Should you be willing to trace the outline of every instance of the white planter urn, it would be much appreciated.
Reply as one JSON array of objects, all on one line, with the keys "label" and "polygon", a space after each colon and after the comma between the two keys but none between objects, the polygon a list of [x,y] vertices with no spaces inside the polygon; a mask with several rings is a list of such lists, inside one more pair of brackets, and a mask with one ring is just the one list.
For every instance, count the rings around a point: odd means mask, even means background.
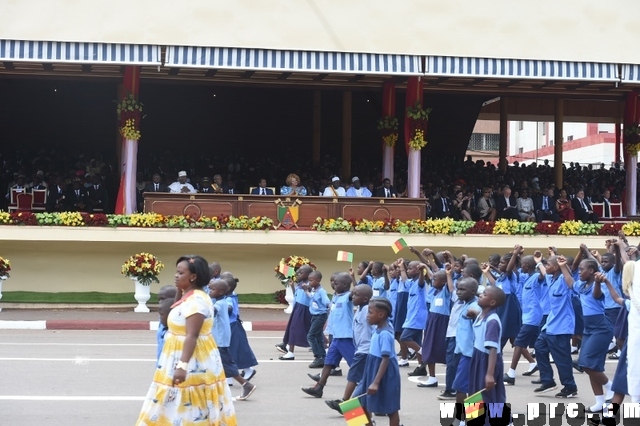
[{"label": "white planter urn", "polygon": [[[0,299],[2,299],[2,286],[4,282],[8,277],[6,276],[0,276]],[[0,306],[0,312],[2,312],[2,308]]]},{"label": "white planter urn", "polygon": [[139,282],[136,278],[131,278],[134,282],[135,286],[135,292],[134,297],[139,304],[134,308],[134,312],[139,313],[149,313],[150,311],[146,304],[150,297],[150,285],[145,285]]},{"label": "white planter urn", "polygon": [[288,306],[288,307],[284,309],[284,313],[291,314],[293,309],[295,297],[294,299],[294,293],[290,285],[287,285],[285,291],[285,299],[289,305]]}]

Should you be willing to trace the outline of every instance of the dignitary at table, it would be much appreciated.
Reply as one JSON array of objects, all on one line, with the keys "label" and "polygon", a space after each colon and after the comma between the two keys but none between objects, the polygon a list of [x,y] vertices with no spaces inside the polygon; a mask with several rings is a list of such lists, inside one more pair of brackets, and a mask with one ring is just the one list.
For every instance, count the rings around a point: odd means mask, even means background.
[{"label": "dignitary at table", "polygon": [[200,182],[199,186],[198,187],[198,191],[199,193],[212,194],[215,192],[211,183],[211,179],[208,177],[203,177]]},{"label": "dignitary at table", "polygon": [[187,175],[186,171],[180,171],[178,174],[178,181],[172,183],[169,187],[169,191],[172,193],[197,193],[196,189],[189,183],[187,181]]},{"label": "dignitary at table", "polygon": [[388,198],[397,198],[398,196],[396,189],[391,185],[391,179],[385,178],[381,187],[377,189],[375,193],[375,197]]},{"label": "dignitary at table", "polygon": [[154,174],[152,177],[152,182],[145,185],[143,192],[169,192],[168,186],[164,183],[162,181],[160,174]]},{"label": "dignitary at table", "polygon": [[110,213],[109,209],[108,196],[106,189],[102,183],[102,178],[98,175],[92,177],[92,184],[88,187],[87,191],[89,203],[91,210],[95,212],[99,212]]},{"label": "dignitary at table", "polygon": [[254,195],[274,195],[273,190],[269,188],[267,188],[267,183],[266,179],[262,178],[259,182],[259,186],[257,187],[252,189],[251,194]]},{"label": "dignitary at table", "polygon": [[340,184],[340,177],[334,176],[331,180],[331,185],[325,188],[324,193],[323,191],[323,196],[333,197],[346,196],[346,193],[344,189]]},{"label": "dignitary at table", "polygon": [[356,176],[352,178],[352,185],[346,192],[346,197],[371,197],[372,195],[368,188],[362,187],[360,179]]},{"label": "dignitary at table", "polygon": [[287,176],[286,181],[286,185],[281,187],[280,193],[281,195],[300,196],[307,196],[307,191],[305,187],[300,185],[300,179],[298,175],[292,173]]},{"label": "dignitary at table", "polygon": [[497,213],[499,219],[511,219],[520,220],[517,208],[515,197],[512,196],[511,188],[507,185],[505,185],[502,190],[502,194],[497,196],[495,201]]}]

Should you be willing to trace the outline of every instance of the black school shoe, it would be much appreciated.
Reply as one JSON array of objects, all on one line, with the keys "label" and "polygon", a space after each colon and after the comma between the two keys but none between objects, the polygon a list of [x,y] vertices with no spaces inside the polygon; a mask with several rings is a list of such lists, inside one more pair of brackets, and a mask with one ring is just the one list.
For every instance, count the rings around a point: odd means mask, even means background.
[{"label": "black school shoe", "polygon": [[509,376],[506,374],[504,374],[503,378],[503,382],[504,384],[515,385],[515,378],[513,378]]},{"label": "black school shoe", "polygon": [[572,364],[573,368],[579,372],[582,373],[584,373],[584,369],[580,366],[579,367],[578,361],[573,361]]},{"label": "black school shoe", "polygon": [[285,344],[283,343],[279,343],[281,344],[276,344],[275,346],[278,351],[284,354],[288,353],[287,352],[287,349]]},{"label": "black school shoe", "polygon": [[558,388],[555,382],[552,382],[548,384],[543,384],[539,387],[534,390],[534,393],[538,393],[539,394],[549,392],[554,390]]},{"label": "black school shoe", "polygon": [[556,398],[569,398],[576,397],[578,393],[576,388],[568,388],[564,387],[560,392],[555,395]]},{"label": "black school shoe", "polygon": [[539,371],[539,369],[537,365],[531,370],[529,370],[522,373],[523,376],[530,376]]},{"label": "black school shoe", "polygon": [[415,368],[413,372],[409,373],[408,372],[408,376],[427,376],[428,374],[426,370],[426,366],[419,366]]},{"label": "black school shoe", "polygon": [[313,396],[317,398],[321,398],[323,394],[323,390],[321,386],[317,385],[316,386],[308,388],[302,388],[302,391],[307,394]]},{"label": "black school shoe", "polygon": [[329,376],[342,376],[343,374],[341,369],[339,368],[335,368],[330,371]]},{"label": "black school shoe", "polygon": [[341,399],[336,399],[338,400],[325,400],[325,404],[332,409],[336,411],[341,414],[343,414],[340,408],[339,404],[345,401]]},{"label": "black school shoe", "polygon": [[324,358],[315,358],[313,362],[309,364],[309,368],[323,368],[324,366]]}]

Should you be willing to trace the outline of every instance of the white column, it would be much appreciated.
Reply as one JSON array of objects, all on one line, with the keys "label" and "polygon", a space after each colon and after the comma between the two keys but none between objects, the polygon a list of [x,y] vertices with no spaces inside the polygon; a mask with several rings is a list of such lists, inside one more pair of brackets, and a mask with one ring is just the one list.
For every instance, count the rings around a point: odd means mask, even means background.
[{"label": "white column", "polygon": [[638,163],[637,154],[632,156],[627,156],[628,161],[624,165],[626,173],[626,206],[626,216],[635,216],[637,213],[637,200],[636,196],[637,192],[637,161]]},{"label": "white column", "polygon": [[383,157],[383,171],[382,178],[388,178],[392,182],[394,182],[394,153],[395,147],[390,147],[384,142]]},{"label": "white column", "polygon": [[421,150],[410,149],[408,156],[408,178],[407,182],[408,188],[407,194],[408,198],[419,198],[420,186],[421,164]]},{"label": "white column", "polygon": [[137,211],[137,196],[136,185],[137,161],[138,141],[127,139],[124,141],[123,158],[123,166],[124,196],[124,214],[131,214]]}]

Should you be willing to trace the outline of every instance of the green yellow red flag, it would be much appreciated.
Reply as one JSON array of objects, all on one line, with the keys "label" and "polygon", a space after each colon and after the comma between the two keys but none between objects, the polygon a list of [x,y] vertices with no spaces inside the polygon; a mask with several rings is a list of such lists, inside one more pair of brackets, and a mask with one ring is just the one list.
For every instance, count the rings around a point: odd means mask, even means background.
[{"label": "green yellow red flag", "polygon": [[393,246],[391,246],[395,254],[396,254],[402,250],[404,248],[408,246],[404,238],[400,238],[391,245]]}]

